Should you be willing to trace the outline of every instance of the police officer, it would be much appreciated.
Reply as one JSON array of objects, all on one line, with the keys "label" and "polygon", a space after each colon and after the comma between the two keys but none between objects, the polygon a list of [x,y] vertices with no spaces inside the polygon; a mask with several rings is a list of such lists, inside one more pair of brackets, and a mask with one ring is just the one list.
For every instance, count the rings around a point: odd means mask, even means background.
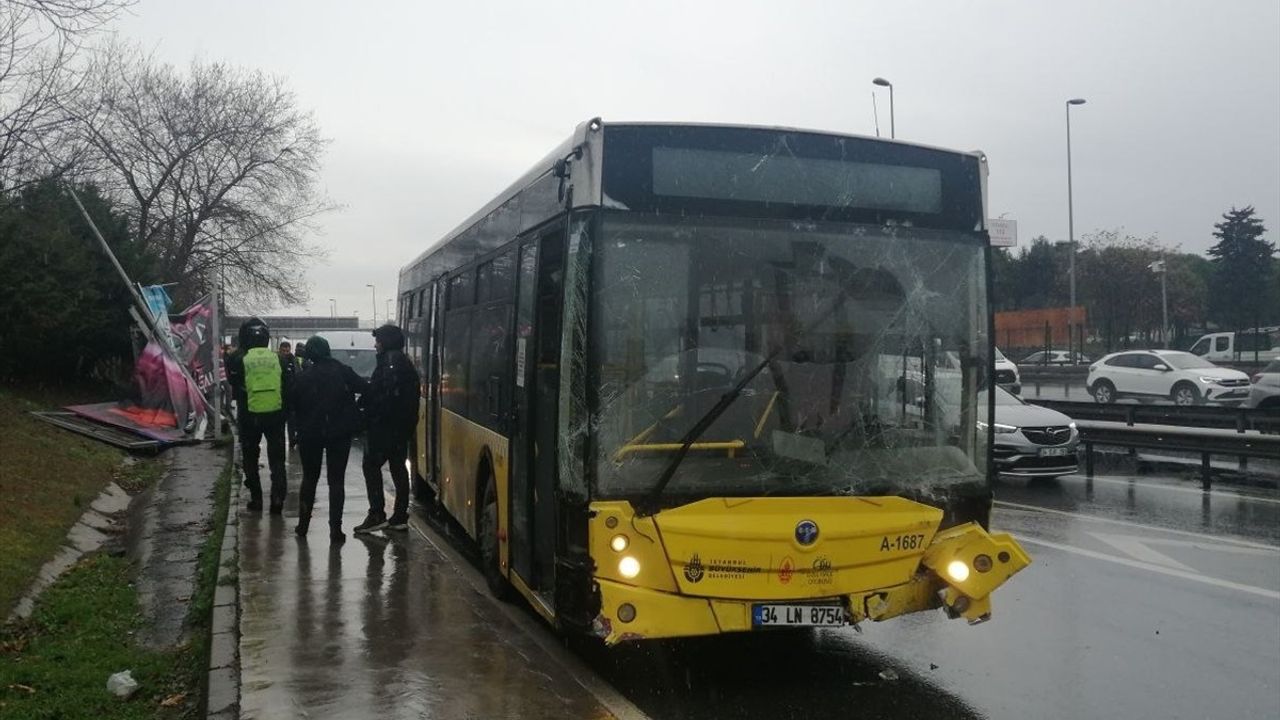
[{"label": "police officer", "polygon": [[249,511],[261,511],[263,496],[258,465],[261,440],[266,437],[271,483],[270,510],[272,514],[281,514],[287,491],[285,464],[285,398],[289,389],[286,383],[290,377],[284,371],[281,358],[268,349],[270,337],[269,329],[263,321],[255,317],[244,321],[239,330],[239,350],[227,360],[227,376],[236,396],[238,421],[246,487],[250,490]]},{"label": "police officer", "polygon": [[[367,420],[366,445],[362,466],[371,509],[364,522],[354,528],[355,533],[365,533],[384,528],[398,530],[407,529],[408,520],[409,483],[407,467],[408,445],[417,421],[420,392],[418,373],[403,351],[405,340],[403,332],[398,326],[387,324],[373,331],[377,355],[376,366],[370,379],[368,392],[361,396]],[[387,464],[396,492],[393,512],[389,520],[386,515],[381,466]]]}]

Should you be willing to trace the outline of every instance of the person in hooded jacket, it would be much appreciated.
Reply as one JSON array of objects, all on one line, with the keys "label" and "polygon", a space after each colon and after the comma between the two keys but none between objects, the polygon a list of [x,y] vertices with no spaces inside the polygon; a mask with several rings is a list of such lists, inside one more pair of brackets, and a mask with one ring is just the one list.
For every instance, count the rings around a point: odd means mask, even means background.
[{"label": "person in hooded jacket", "polygon": [[345,474],[353,435],[359,430],[360,420],[355,394],[364,395],[368,390],[368,383],[350,368],[332,357],[328,342],[320,336],[313,336],[306,344],[310,365],[299,373],[292,387],[291,404],[295,413],[302,473],[298,522],[295,533],[304,537],[308,530],[322,467],[325,463],[329,495],[329,518],[331,542],[338,545],[347,538],[341,528],[345,497]]},{"label": "person in hooded jacket", "polygon": [[[396,325],[386,324],[373,331],[377,356],[376,366],[369,382],[369,392],[361,397],[367,424],[365,453],[362,465],[371,509],[364,522],[354,528],[355,533],[365,533],[384,528],[397,530],[406,529],[408,524],[409,480],[406,464],[410,439],[417,423],[420,397],[419,374],[403,351],[405,340],[403,331]],[[388,465],[396,493],[392,515],[387,519],[381,469],[384,464]]]}]

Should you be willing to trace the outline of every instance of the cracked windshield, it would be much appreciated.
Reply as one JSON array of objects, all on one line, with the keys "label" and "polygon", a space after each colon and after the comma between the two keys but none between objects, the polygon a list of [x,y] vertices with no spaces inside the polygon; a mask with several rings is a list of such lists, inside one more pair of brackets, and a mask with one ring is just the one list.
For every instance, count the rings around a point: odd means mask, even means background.
[{"label": "cracked windshield", "polygon": [[1280,144],[1280,5],[1273,0],[1046,4],[777,2],[338,3],[297,0],[0,0],[0,720],[720,720],[857,718],[975,720],[1280,718]]}]

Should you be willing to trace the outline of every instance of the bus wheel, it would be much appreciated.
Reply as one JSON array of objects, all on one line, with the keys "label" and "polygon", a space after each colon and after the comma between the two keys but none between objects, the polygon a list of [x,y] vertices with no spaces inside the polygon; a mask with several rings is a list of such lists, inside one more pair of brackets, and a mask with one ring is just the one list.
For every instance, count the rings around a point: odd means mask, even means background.
[{"label": "bus wheel", "polygon": [[495,484],[491,476],[484,484],[483,503],[480,518],[479,539],[482,569],[487,585],[494,596],[503,600],[510,599],[512,590],[508,581],[501,572],[499,552],[498,529],[498,510]]}]

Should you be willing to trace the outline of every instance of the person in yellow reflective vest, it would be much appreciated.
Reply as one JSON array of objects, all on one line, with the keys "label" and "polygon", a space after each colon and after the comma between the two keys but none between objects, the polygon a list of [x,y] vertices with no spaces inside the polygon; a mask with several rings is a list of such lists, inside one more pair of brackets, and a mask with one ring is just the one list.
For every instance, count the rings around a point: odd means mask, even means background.
[{"label": "person in yellow reflective vest", "polygon": [[288,491],[285,465],[285,422],[288,410],[286,399],[289,393],[292,375],[284,370],[282,359],[269,349],[270,330],[259,318],[249,318],[239,328],[239,350],[227,360],[227,377],[235,395],[245,484],[250,493],[249,511],[262,510],[263,495],[258,464],[262,439],[266,439],[271,482],[270,513],[281,515]]}]

